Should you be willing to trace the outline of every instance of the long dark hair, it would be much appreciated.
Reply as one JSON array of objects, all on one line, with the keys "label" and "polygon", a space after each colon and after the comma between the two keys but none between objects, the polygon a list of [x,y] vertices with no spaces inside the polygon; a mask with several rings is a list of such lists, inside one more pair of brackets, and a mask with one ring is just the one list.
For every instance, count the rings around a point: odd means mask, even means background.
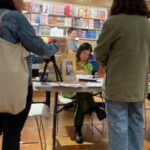
[{"label": "long dark hair", "polygon": [[13,0],[0,0],[0,8],[3,8],[11,10],[17,10],[17,8],[16,8],[14,3]]},{"label": "long dark hair", "polygon": [[90,51],[90,54],[92,52],[92,48],[91,44],[84,42],[86,43],[82,43],[79,47],[76,55],[77,61],[80,61],[80,53],[85,50]]},{"label": "long dark hair", "polygon": [[113,0],[113,3],[110,10],[110,16],[113,15],[122,14],[122,13],[126,14],[135,15],[145,16],[149,18],[150,17],[150,13],[147,5],[145,1],[146,0]]}]

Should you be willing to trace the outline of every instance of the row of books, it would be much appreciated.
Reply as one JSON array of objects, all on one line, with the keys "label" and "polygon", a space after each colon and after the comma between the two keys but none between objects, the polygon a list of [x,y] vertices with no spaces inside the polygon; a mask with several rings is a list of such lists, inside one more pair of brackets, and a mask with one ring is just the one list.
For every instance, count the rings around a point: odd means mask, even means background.
[{"label": "row of books", "polygon": [[66,26],[66,27],[70,26],[74,26],[82,28],[96,29],[100,29],[101,30],[103,26],[104,22],[103,20],[99,20],[87,19],[79,18],[63,17],[59,17],[49,16],[38,14],[25,14],[28,19],[31,23],[31,24],[36,25],[47,25],[62,26]]},{"label": "row of books", "polygon": [[[37,34],[41,36],[46,36],[61,37],[66,37],[67,35],[67,29],[65,28],[54,27],[44,26],[34,26],[34,28]],[[78,29],[77,32],[77,36],[80,38],[86,38],[93,39],[97,39],[100,33],[100,31],[91,30],[85,29]]]},{"label": "row of books", "polygon": [[26,2],[26,10],[29,12],[39,13],[47,15],[52,14],[60,15],[71,16],[81,17],[88,18],[95,18],[103,20],[106,20],[108,16],[108,12],[107,8],[90,7],[86,7],[80,6],[74,4],[62,3],[49,2],[45,3]]},{"label": "row of books", "polygon": [[31,24],[35,24],[40,25],[40,24],[45,25],[57,25],[55,26],[59,25],[68,26],[72,26],[72,18],[68,17],[57,17],[49,16],[38,14],[25,14],[25,15],[27,18],[31,23]]},{"label": "row of books", "polygon": [[95,29],[100,29],[100,31],[103,27],[104,21],[103,20],[99,20],[87,19],[80,18],[78,19],[74,19],[73,22],[73,26],[84,28]]},{"label": "row of books", "polygon": [[86,30],[82,30],[80,29],[78,33],[79,38],[86,38],[93,39],[97,39],[100,34],[100,31]]}]

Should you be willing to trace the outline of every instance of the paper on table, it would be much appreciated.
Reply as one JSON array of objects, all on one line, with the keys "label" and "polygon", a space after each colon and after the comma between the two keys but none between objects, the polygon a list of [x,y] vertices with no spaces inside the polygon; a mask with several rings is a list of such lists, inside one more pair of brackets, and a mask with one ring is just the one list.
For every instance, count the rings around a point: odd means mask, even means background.
[{"label": "paper on table", "polygon": [[67,87],[76,87],[74,88],[80,87],[84,84],[82,83],[59,83],[60,86]]},{"label": "paper on table", "polygon": [[77,74],[76,77],[77,80],[82,79],[92,79],[93,76],[91,75],[83,75]]},{"label": "paper on table", "polygon": [[102,87],[102,82],[94,83],[96,82],[88,82],[84,84],[88,87]]}]

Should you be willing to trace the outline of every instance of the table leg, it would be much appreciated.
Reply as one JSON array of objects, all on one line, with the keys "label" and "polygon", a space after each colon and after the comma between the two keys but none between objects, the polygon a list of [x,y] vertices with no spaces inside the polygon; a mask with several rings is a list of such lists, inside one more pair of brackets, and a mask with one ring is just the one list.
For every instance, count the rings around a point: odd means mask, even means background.
[{"label": "table leg", "polygon": [[53,132],[52,137],[53,141],[52,150],[56,150],[56,126],[57,116],[57,112],[58,98],[58,92],[56,92],[55,95],[54,109],[53,120]]}]

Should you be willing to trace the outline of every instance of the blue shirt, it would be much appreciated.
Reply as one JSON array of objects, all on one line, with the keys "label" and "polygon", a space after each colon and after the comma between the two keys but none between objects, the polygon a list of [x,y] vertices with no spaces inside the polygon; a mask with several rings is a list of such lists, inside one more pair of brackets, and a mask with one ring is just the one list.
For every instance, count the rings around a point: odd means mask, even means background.
[{"label": "blue shirt", "polygon": [[[49,57],[53,55],[58,51],[58,47],[55,43],[47,44],[39,37],[36,34],[33,27],[31,25],[25,16],[20,12],[16,11],[11,11],[11,10],[7,13],[6,13],[2,20],[2,21],[0,24],[0,37],[12,43],[16,44],[21,42],[24,47],[30,52],[34,53],[40,56],[47,56]],[[31,76],[32,72],[31,71],[30,57],[31,56],[27,57],[27,61],[29,68],[30,75],[29,78],[29,84],[31,84]],[[5,10],[7,9],[0,9],[0,16]]]},{"label": "blue shirt", "polygon": [[68,49],[71,49],[75,52],[77,52],[78,48],[77,46],[77,42],[74,40],[68,39],[67,42],[67,52],[68,54]]}]

